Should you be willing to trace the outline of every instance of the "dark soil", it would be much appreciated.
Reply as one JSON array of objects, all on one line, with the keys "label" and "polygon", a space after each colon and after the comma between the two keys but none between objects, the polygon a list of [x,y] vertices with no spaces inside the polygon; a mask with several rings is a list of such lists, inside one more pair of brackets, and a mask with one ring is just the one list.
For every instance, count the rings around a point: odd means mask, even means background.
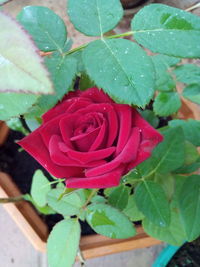
[{"label": "dark soil", "polygon": [[[34,173],[37,169],[41,169],[51,182],[51,178],[47,171],[33,158],[24,150],[19,153],[20,146],[14,143],[24,137],[20,132],[10,131],[8,138],[6,142],[0,149],[0,170],[9,174],[12,178],[22,193],[23,194],[30,193],[32,178]],[[48,226],[50,232],[54,225],[58,222],[64,218],[60,214],[52,215],[47,215],[39,214]],[[87,223],[82,223],[82,235],[87,235],[95,233],[90,227]]]},{"label": "dark soil", "polygon": [[173,256],[172,260],[168,263],[167,267],[199,267],[200,265],[200,238],[198,238],[198,239],[190,243],[187,243],[180,248],[177,253]]}]

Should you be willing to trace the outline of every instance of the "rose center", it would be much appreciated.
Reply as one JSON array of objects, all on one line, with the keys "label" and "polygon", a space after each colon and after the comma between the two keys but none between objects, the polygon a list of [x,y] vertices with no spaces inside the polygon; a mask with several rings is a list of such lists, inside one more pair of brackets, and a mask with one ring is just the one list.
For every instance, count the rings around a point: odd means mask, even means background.
[{"label": "rose center", "polygon": [[73,134],[70,140],[72,141],[75,148],[79,151],[85,152],[89,150],[91,146],[97,137],[99,133],[101,126],[103,122],[103,114],[94,112],[80,117],[75,123]]}]

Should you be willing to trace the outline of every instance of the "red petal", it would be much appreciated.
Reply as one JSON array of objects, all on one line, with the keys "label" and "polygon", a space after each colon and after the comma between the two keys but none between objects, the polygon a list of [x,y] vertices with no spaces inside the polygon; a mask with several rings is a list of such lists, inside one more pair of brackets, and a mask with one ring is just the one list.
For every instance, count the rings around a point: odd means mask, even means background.
[{"label": "red petal", "polygon": [[107,161],[102,160],[92,162],[87,164],[82,164],[81,166],[80,162],[78,162],[74,160],[69,158],[67,155],[60,151],[59,144],[62,140],[59,136],[53,135],[49,143],[49,149],[51,160],[56,164],[62,166],[72,166],[83,167],[85,168],[98,166],[103,164]]},{"label": "red petal", "polygon": [[61,135],[60,129],[59,126],[60,119],[65,115],[61,115],[44,124],[42,124],[40,128],[38,128],[39,131],[43,140],[48,149],[50,138],[51,140],[52,135]]},{"label": "red petal", "polygon": [[69,107],[73,104],[73,100],[69,101],[60,102],[54,107],[42,115],[43,122],[45,122],[45,123],[51,120],[60,115],[65,113]]},{"label": "red petal", "polygon": [[77,176],[79,176],[84,173],[82,168],[72,167],[62,167],[57,165],[53,163],[51,159],[48,151],[39,133],[38,129],[37,129],[29,135],[18,142],[18,144],[22,147],[33,157],[48,171],[53,175],[58,178],[64,178],[76,175]]},{"label": "red petal", "polygon": [[71,149],[67,151],[67,153],[69,157],[82,163],[86,163],[98,160],[105,159],[110,156],[115,152],[115,147],[109,147],[111,148],[102,149],[97,151],[81,152],[76,151],[72,150]]},{"label": "red petal", "polygon": [[88,178],[72,178],[66,179],[66,187],[71,188],[106,188],[111,187],[118,186],[120,181],[123,170],[124,169],[118,168],[117,169],[111,172],[100,176],[96,176]]},{"label": "red petal", "polygon": [[140,128],[141,130],[142,137],[142,141],[146,141],[149,140],[148,145],[146,143],[145,150],[151,152],[155,146],[159,143],[163,141],[163,136],[156,130],[146,121],[142,118],[142,117],[137,111],[133,109],[133,125]]},{"label": "red petal", "polygon": [[107,125],[107,124],[106,120],[104,120],[99,132],[99,133],[95,140],[92,144],[89,150],[90,151],[94,151],[100,148],[102,148],[105,140],[105,136]]},{"label": "red petal", "polygon": [[117,111],[117,112],[119,119],[119,124],[120,126],[118,140],[116,150],[116,155],[118,155],[124,148],[124,147],[126,144],[131,132],[132,122],[132,109],[130,106],[126,105],[117,104],[114,106]]},{"label": "red petal", "polygon": [[77,135],[79,136],[75,136],[70,139],[73,143],[77,150],[83,152],[87,152],[90,148],[91,146],[94,142],[97,137],[100,130],[100,127],[99,127],[88,133]]},{"label": "red petal", "polygon": [[140,132],[138,128],[136,127],[132,129],[131,135],[128,141],[123,150],[115,159],[108,163],[97,167],[96,168],[92,168],[86,171],[85,175],[87,176],[85,177],[90,177],[104,174],[111,171],[123,163],[128,163],[131,161],[135,160],[135,159],[137,155],[140,143]]},{"label": "red petal", "polygon": [[92,100],[92,102],[99,103],[113,103],[113,101],[107,94],[102,91],[104,90],[100,90],[96,87],[92,87],[94,88],[90,88],[86,90],[81,93],[81,97],[86,97]]}]

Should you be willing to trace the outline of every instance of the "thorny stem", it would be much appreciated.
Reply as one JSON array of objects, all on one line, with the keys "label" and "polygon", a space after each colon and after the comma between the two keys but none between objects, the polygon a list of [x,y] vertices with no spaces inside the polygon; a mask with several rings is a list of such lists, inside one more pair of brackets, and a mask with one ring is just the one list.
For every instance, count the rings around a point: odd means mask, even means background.
[{"label": "thorny stem", "polygon": [[13,203],[18,202],[24,200],[24,195],[19,195],[21,196],[6,198],[0,198],[0,204]]},{"label": "thorny stem", "polygon": [[90,201],[91,201],[92,197],[97,193],[99,189],[93,189],[87,200],[82,208],[83,209],[85,209]]}]

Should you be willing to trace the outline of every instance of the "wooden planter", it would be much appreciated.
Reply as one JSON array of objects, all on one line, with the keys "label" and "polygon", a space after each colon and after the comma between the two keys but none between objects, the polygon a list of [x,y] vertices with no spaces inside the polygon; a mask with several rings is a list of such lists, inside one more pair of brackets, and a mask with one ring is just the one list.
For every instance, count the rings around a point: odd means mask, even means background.
[{"label": "wooden planter", "polygon": [[[149,236],[143,231],[142,227],[138,226],[137,229],[137,234],[135,237],[127,239],[111,239],[103,236],[97,235],[91,235],[82,237],[81,240],[80,247],[82,251],[85,258],[92,258],[115,253],[156,245],[162,242]],[[4,206],[7,211],[22,231],[30,241],[37,250],[44,252],[46,251],[46,243],[48,236],[48,229],[46,224],[44,223],[35,210],[27,201],[22,201],[15,204],[11,203],[8,204],[4,204]],[[21,193],[10,177],[5,173],[0,172],[0,197],[15,197],[21,195]],[[200,108],[196,105],[184,100],[182,107],[179,113],[180,118],[191,118],[200,119]],[[5,140],[8,130],[2,130],[5,126],[0,130],[0,141]]]},{"label": "wooden planter", "polygon": [[[111,239],[103,236],[97,235],[91,235],[82,237],[81,240],[80,247],[82,251],[85,258],[92,258],[119,252],[126,251],[138,248],[142,248],[147,247],[161,243],[162,242],[151,237],[144,233],[142,227],[137,227],[137,231],[138,233],[135,237],[127,239]],[[48,230],[47,226],[38,215],[34,208],[28,202],[24,201],[20,201],[15,204],[11,203],[7,204],[4,204],[4,207],[25,235],[36,249],[40,251],[45,252],[46,248],[46,241],[48,237]],[[10,177],[6,173],[0,172],[0,197],[13,197],[20,196],[21,193]]]},{"label": "wooden planter", "polygon": [[6,124],[2,121],[0,121],[0,146],[4,143],[8,135],[9,130]]}]

